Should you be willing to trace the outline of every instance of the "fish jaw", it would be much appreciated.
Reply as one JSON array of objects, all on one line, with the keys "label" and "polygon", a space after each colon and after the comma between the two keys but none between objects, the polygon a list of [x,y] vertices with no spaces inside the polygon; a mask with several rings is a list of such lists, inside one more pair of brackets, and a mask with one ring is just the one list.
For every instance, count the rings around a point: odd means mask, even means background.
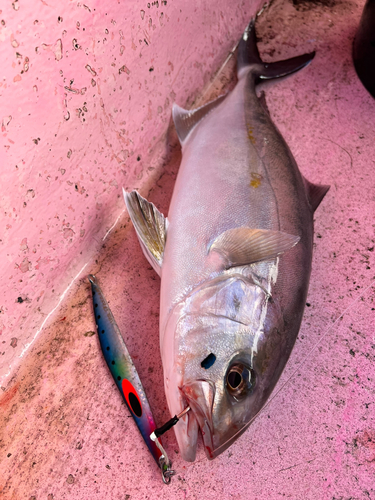
[{"label": "fish jaw", "polygon": [[215,395],[215,386],[213,382],[206,380],[198,380],[184,385],[181,390],[185,397],[193,413],[195,419],[199,425],[207,457],[210,459],[214,458],[213,432],[212,415],[212,411]]},{"label": "fish jaw", "polygon": [[[169,326],[161,337],[161,349],[164,372],[164,388],[168,406],[171,416],[179,415],[188,406],[187,401],[183,393],[180,389],[183,385],[182,367],[177,363],[175,365],[174,355],[175,351],[174,330],[179,317],[181,306],[178,305],[169,318],[168,325]],[[183,459],[188,462],[194,462],[196,455],[196,450],[199,430],[198,423],[193,412],[189,410],[178,422],[174,427],[174,431],[180,452]]]},{"label": "fish jaw", "polygon": [[[192,411],[190,411],[182,417],[174,427],[175,434],[176,438],[182,458],[188,462],[195,462],[199,426],[195,415]],[[187,401],[183,393],[176,383],[170,384],[168,379],[166,379],[166,396],[171,415],[179,415],[187,406]]]},{"label": "fish jaw", "polygon": [[194,462],[196,457],[196,450],[197,446],[199,425],[196,418],[195,419],[195,414],[190,411],[186,415],[179,420],[178,424],[174,427],[176,439],[178,444],[182,459],[188,462]]},{"label": "fish jaw", "polygon": [[[164,382],[166,398],[171,415],[179,415],[188,405],[191,409],[182,417],[174,427],[174,431],[181,455],[182,459],[188,462],[194,462],[196,457],[196,452],[199,427],[204,441],[206,454],[209,459],[214,459],[212,437],[212,421],[211,417],[215,394],[215,385],[210,381],[200,380],[184,383],[182,372],[182,368],[179,363],[175,364],[173,355],[174,351],[171,341],[171,333],[174,334],[174,329],[169,328],[163,337],[164,343],[162,351],[164,354],[170,353],[163,358],[164,370]],[[181,312],[179,305],[169,319],[169,327],[173,324],[174,328]]]}]

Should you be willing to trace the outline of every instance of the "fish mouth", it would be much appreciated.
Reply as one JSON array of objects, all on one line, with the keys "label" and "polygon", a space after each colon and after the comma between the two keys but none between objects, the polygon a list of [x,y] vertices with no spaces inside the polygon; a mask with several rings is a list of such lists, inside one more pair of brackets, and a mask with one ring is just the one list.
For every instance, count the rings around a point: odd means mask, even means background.
[{"label": "fish mouth", "polygon": [[[191,430],[194,426],[196,430],[195,440],[191,442],[189,448],[194,444],[194,457],[192,462],[195,458],[197,442],[198,425],[201,433],[207,458],[211,460],[216,457],[213,441],[213,434],[212,411],[215,394],[215,386],[211,381],[203,380],[199,380],[187,383],[180,389],[191,410],[187,415]],[[182,455],[185,460],[186,453],[182,448]]]},{"label": "fish mouth", "polygon": [[[215,421],[214,415],[215,384],[210,381],[204,380],[199,380],[187,383],[180,388],[182,398],[190,408],[190,411],[184,416],[188,418],[187,435],[182,427],[178,430],[185,436],[185,443],[180,439],[178,440],[183,460],[195,461],[198,433],[198,426],[201,432],[205,452],[208,459],[211,460],[217,457],[233,444],[246,430],[257,416],[255,414],[248,422],[240,424],[232,422],[231,425],[220,425],[220,423]],[[176,430],[180,424],[175,427]],[[192,432],[194,428],[194,437]]]},{"label": "fish mouth", "polygon": [[[198,422],[191,408],[188,412],[179,419],[177,425],[174,426],[174,431],[182,459],[188,462],[193,462],[195,461],[199,427]],[[186,399],[180,390],[180,397],[177,405],[171,407],[171,414],[179,414],[188,407]]]}]

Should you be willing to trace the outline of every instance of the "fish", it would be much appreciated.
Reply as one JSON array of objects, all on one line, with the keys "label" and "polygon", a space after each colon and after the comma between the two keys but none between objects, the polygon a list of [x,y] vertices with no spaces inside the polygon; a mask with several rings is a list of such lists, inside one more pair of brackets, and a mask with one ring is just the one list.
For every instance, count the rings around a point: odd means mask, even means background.
[{"label": "fish", "polygon": [[93,308],[99,341],[104,358],[116,384],[151,454],[161,471],[163,480],[166,484],[170,484],[171,476],[175,473],[171,468],[171,464],[159,439],[151,439],[151,435],[156,429],[155,420],[141,381],[117,324],[95,276],[90,274],[88,278],[91,285],[93,301]]},{"label": "fish", "polygon": [[160,344],[166,398],[171,415],[180,413],[188,405],[191,409],[174,428],[182,458],[190,462],[195,460],[199,430],[208,460],[215,458],[230,446],[249,426],[268,400],[289,358],[301,325],[311,272],[313,243],[313,215],[330,186],[313,184],[302,175],[290,150],[255,90],[259,82],[285,76],[304,68],[314,58],[314,52],[277,62],[265,63],[261,60],[256,43],[255,22],[253,18],[239,41],[237,59],[237,83],[232,91],[195,110],[185,110],[174,103],[172,115],[182,150],[182,158],[167,217],[136,191],[124,192],[126,206],[146,258],[161,278],[160,301]]}]

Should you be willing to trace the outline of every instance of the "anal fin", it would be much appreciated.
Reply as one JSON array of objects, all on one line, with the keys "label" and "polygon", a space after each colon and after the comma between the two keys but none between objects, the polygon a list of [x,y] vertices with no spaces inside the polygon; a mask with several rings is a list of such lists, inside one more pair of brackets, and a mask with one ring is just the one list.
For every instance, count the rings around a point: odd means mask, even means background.
[{"label": "anal fin", "polygon": [[164,250],[165,246],[168,221],[157,209],[154,204],[149,202],[136,191],[128,193],[123,188],[123,193],[126,205],[131,219],[134,226],[144,254],[147,259],[154,269],[160,276]]}]

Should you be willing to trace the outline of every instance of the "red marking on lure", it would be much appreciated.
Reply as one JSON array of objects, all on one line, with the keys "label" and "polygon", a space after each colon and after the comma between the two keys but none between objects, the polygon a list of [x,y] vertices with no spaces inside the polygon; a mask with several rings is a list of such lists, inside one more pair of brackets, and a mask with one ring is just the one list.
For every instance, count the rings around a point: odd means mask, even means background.
[{"label": "red marking on lure", "polygon": [[142,407],[141,402],[136,391],[130,381],[126,379],[123,379],[122,384],[122,389],[127,403],[132,412],[139,418],[142,416]]}]

